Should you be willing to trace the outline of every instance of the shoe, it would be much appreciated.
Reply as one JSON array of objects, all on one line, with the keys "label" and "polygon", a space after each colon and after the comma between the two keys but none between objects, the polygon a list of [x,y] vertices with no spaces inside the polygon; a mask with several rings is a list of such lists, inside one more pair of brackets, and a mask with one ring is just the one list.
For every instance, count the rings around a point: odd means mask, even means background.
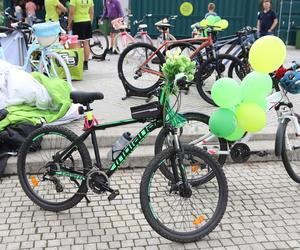
[{"label": "shoe", "polygon": [[111,48],[110,47],[107,51],[108,54],[113,54],[113,49]]},{"label": "shoe", "polygon": [[86,61],[84,61],[83,68],[83,70],[88,70],[88,62]]},{"label": "shoe", "polygon": [[119,53],[115,50],[114,49],[113,54],[118,55]]},{"label": "shoe", "polygon": [[154,58],[150,61],[154,64],[160,64],[160,59],[157,57]]}]

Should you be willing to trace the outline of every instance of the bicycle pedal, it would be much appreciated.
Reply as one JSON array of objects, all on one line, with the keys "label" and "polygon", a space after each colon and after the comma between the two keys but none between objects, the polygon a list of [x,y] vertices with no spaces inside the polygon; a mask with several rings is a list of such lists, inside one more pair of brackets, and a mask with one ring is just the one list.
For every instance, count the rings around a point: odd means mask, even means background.
[{"label": "bicycle pedal", "polygon": [[108,200],[110,201],[115,199],[117,195],[118,196],[120,194],[119,190],[115,190],[108,196]]}]

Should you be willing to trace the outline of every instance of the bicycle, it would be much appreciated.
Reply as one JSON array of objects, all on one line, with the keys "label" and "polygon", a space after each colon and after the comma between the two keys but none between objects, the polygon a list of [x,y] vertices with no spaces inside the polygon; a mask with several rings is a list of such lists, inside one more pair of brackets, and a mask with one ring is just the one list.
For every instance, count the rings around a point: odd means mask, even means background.
[{"label": "bicycle", "polygon": [[[127,47],[122,53],[119,58],[118,65],[118,71],[120,80],[121,80],[126,91],[126,96],[134,95],[150,97],[149,93],[157,87],[162,81],[163,75],[160,69],[165,60],[163,55],[160,51],[164,48],[168,50],[183,46],[192,46],[191,42],[202,42],[189,56],[192,60],[196,60],[197,63],[201,65],[196,74],[197,77],[196,82],[191,82],[190,85],[194,84],[201,80],[206,79],[216,73],[216,79],[223,77],[225,70],[229,68],[223,64],[223,61],[230,61],[238,68],[239,75],[233,75],[237,71],[233,71],[227,76],[241,79],[246,75],[246,71],[242,62],[237,58],[233,56],[224,54],[217,54],[213,47],[212,29],[210,29],[208,38],[192,38],[173,41],[165,41],[160,47],[156,48],[148,44],[142,43],[136,43]],[[205,61],[205,65],[201,69],[203,59],[202,57],[201,50],[207,47],[212,47],[212,57],[211,57]]]},{"label": "bicycle", "polygon": [[[150,36],[148,34],[146,29],[148,28],[147,24],[143,24],[145,18],[150,17],[153,15],[151,14],[145,14],[143,18],[140,20],[136,20],[132,23],[138,25],[138,30],[137,34],[133,37],[128,33],[128,27],[125,23],[123,17],[112,20],[112,24],[116,30],[120,30],[120,31],[115,37],[115,52],[116,50],[118,54],[121,54],[124,49],[128,47],[131,44],[141,41],[149,44],[152,45],[152,40]],[[130,15],[126,15],[129,17],[132,17],[131,13]]]},{"label": "bicycle", "polygon": [[172,26],[169,22],[171,21],[169,20],[174,20],[179,16],[175,15],[172,15],[167,18],[165,18],[155,23],[155,25],[157,29],[161,34],[157,37],[157,42],[156,46],[157,48],[161,46],[165,41],[175,41],[176,39],[169,31],[170,27],[172,27]]},{"label": "bicycle", "polygon": [[[209,116],[201,113],[185,113],[184,116],[187,120],[187,123],[180,131],[181,140],[191,145],[199,147],[205,150],[215,158],[222,167],[225,163],[228,155],[230,155],[233,161],[237,163],[244,163],[254,154],[263,157],[269,154],[265,151],[251,151],[247,143],[251,139],[253,134],[247,133],[241,140],[234,142],[227,141],[226,139],[217,137],[211,133],[208,126]],[[296,153],[300,148],[299,133],[300,135],[300,116],[293,111],[293,105],[290,101],[287,95],[287,92],[280,88],[277,79],[273,75],[273,85],[275,92],[267,98],[268,104],[268,111],[275,110],[278,118],[278,126],[276,134],[275,147],[275,156],[281,156],[283,163],[290,177],[296,182],[300,183],[300,169],[298,165],[298,170],[292,165],[293,159],[294,159],[298,162],[299,158],[293,155],[291,159],[291,154]],[[169,135],[169,132],[163,128],[158,135],[155,142],[155,155],[172,145],[172,139]],[[161,169],[167,177],[170,175],[168,168]],[[205,169],[207,172],[207,178],[211,178],[212,174],[209,169]],[[289,124],[293,124],[293,131],[290,130]],[[292,142],[296,144],[291,145]]]},{"label": "bicycle", "polygon": [[[72,92],[71,97],[74,103],[82,103],[87,108],[80,110],[86,114],[84,132],[79,137],[69,130],[65,128],[54,126],[46,126],[35,131],[29,136],[21,147],[18,158],[18,174],[21,185],[27,196],[36,204],[44,209],[52,211],[59,211],[71,208],[77,204],[85,197],[88,202],[87,193],[89,191],[97,195],[109,192],[108,200],[114,200],[120,191],[109,186],[109,179],[119,167],[127,158],[152,131],[160,127],[167,127],[174,135],[174,146],[164,151],[152,159],[145,170],[141,180],[140,191],[140,199],[142,211],[151,227],[160,235],[170,240],[183,243],[196,241],[201,239],[215,228],[221,220],[226,208],[228,193],[226,178],[219,164],[206,152],[196,147],[181,145],[178,139],[178,129],[172,125],[172,119],[177,117],[176,112],[169,103],[169,88],[177,87],[184,90],[186,82],[182,79],[178,79],[172,83],[166,83],[162,88],[158,88],[159,101],[136,107],[131,108],[132,114],[132,119],[102,124],[98,125],[91,111],[90,103],[105,98],[101,92]],[[97,143],[96,131],[139,122],[147,122],[146,126],[141,130],[119,154],[107,169],[102,165]],[[201,174],[190,171],[200,165],[208,165],[215,176],[209,180],[202,178]],[[84,142],[91,135],[96,162],[93,164],[89,153]],[[160,168],[164,165],[171,165],[173,175],[169,179],[161,173]],[[36,164],[36,158],[45,162]],[[197,194],[197,200],[189,199]],[[35,152],[31,148],[37,148],[41,149]]]}]

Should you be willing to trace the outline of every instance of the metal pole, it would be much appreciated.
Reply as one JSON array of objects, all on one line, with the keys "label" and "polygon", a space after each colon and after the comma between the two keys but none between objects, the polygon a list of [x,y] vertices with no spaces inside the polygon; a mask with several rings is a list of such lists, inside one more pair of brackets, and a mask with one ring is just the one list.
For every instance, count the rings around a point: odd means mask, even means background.
[{"label": "metal pole", "polygon": [[291,0],[290,3],[289,18],[288,23],[287,36],[286,40],[286,44],[288,44],[289,39],[289,35],[291,24],[291,14],[292,10],[293,0]]},{"label": "metal pole", "polygon": [[277,34],[278,38],[280,36],[281,22],[283,4],[283,0],[281,0],[280,3],[279,19],[279,24]]}]

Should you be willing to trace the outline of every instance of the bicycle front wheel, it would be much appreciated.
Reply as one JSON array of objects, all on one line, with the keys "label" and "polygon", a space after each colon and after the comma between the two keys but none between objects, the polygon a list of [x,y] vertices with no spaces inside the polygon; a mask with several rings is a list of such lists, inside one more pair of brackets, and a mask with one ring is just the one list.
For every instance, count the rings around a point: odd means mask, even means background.
[{"label": "bicycle front wheel", "polygon": [[[184,127],[180,129],[180,141],[184,144],[189,144],[201,148],[210,154],[214,159],[218,161],[222,167],[225,163],[227,156],[226,154],[220,154],[220,150],[224,152],[228,150],[228,145],[226,140],[222,138],[218,138],[212,135],[209,129],[208,123],[209,121],[209,116],[201,113],[186,113],[182,115],[186,118],[187,122]],[[155,155],[159,154],[162,151],[170,147],[173,147],[173,135],[164,127],[159,133],[156,138],[155,145]],[[213,174],[210,169],[208,165],[201,165],[201,173],[199,176],[199,169],[195,169],[192,165],[191,169],[187,169],[188,175],[194,178],[198,178],[208,180],[212,178]],[[169,179],[173,178],[172,177],[172,172],[168,165],[162,165],[160,169],[165,176]],[[206,175],[202,174],[206,172]]]},{"label": "bicycle front wheel", "polygon": [[92,54],[96,56],[101,56],[104,52],[109,46],[109,42],[107,36],[103,34],[103,32],[99,29],[97,29],[92,31],[92,39],[89,40],[90,48]]},{"label": "bicycle front wheel", "polygon": [[[196,183],[192,180],[188,180],[189,192],[186,192],[181,179],[176,184],[173,177],[172,182],[162,174],[160,170],[161,164],[165,163],[169,164],[173,161],[172,158],[177,158],[174,148],[169,148],[163,151],[155,157],[149,164],[142,177],[140,188],[140,198],[142,210],[147,221],[154,230],[163,237],[176,242],[184,243],[197,241],[209,234],[218,225],[224,214],[226,209],[228,196],[228,190],[226,178],[222,169],[218,163],[204,151],[196,147],[185,145],[183,149],[184,158],[183,165],[185,168],[191,165],[199,165],[204,163],[210,165],[215,177],[208,182]],[[179,166],[174,167],[179,172]],[[175,159],[176,164],[178,159]]]},{"label": "bicycle front wheel", "polygon": [[118,33],[115,38],[115,51],[119,54],[120,54],[130,45],[135,43],[135,41],[133,37],[127,33],[124,35],[123,35],[120,33]]},{"label": "bicycle front wheel", "polygon": [[135,41],[138,43],[140,42],[145,43],[152,45],[153,45],[152,39],[151,39],[149,35],[146,35],[142,36],[142,35],[138,33],[138,34],[134,36]]},{"label": "bicycle front wheel", "polygon": [[[291,120],[289,119],[285,124],[283,136],[283,142],[281,154],[283,163],[287,172],[289,175],[295,182],[300,183],[300,140],[298,136],[297,137],[297,132],[295,126]],[[298,124],[300,124],[300,117],[297,113],[296,115]]]},{"label": "bicycle front wheel", "polygon": [[[156,48],[148,44],[144,43],[136,43],[126,48],[120,56],[118,63],[118,69],[119,77],[122,82],[126,87],[132,91],[140,93],[147,93],[153,90],[162,82],[162,78],[157,74],[160,74],[162,66],[165,61],[163,55],[158,50],[156,53]],[[146,65],[142,66],[150,56],[151,58]]]},{"label": "bicycle front wheel", "polygon": [[[216,58],[212,57],[203,62],[200,66],[197,72],[196,79],[196,86],[199,93],[202,98],[207,102],[212,105],[216,105],[212,99],[211,95],[211,91],[212,87],[216,80],[225,77],[229,77],[239,81],[243,79],[246,76],[247,72],[243,63],[237,58],[233,56],[225,54],[219,54]],[[233,66],[238,70],[233,70],[229,75],[229,70],[231,65],[235,65]]]},{"label": "bicycle front wheel", "polygon": [[86,147],[83,143],[76,145],[68,154],[58,161],[54,160],[56,156],[78,138],[73,132],[64,128],[56,126],[46,126],[36,130],[30,134],[22,145],[19,151],[17,164],[18,170],[18,176],[22,187],[27,196],[37,205],[46,210],[57,212],[71,208],[80,202],[82,198],[86,195],[87,191],[86,181],[82,177],[88,172],[91,167],[91,159]]},{"label": "bicycle front wheel", "polygon": [[44,57],[41,56],[39,63],[39,72],[40,72],[46,75],[50,78],[55,78],[66,79],[66,80],[72,87],[72,80],[70,72],[68,67],[66,63],[62,57],[58,54],[54,52],[49,52],[44,55]]}]

